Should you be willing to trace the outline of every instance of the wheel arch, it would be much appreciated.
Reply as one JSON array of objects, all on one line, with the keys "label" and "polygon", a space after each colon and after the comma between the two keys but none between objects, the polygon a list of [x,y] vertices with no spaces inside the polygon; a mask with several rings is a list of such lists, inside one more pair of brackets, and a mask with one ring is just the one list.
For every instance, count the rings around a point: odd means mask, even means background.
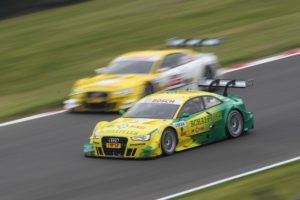
[{"label": "wheel arch", "polygon": [[243,122],[245,122],[245,118],[244,113],[241,109],[235,106],[232,106],[231,108],[227,110],[225,114],[226,118],[226,122],[227,124],[227,119],[230,112],[234,110],[238,111],[241,115],[243,119]]}]

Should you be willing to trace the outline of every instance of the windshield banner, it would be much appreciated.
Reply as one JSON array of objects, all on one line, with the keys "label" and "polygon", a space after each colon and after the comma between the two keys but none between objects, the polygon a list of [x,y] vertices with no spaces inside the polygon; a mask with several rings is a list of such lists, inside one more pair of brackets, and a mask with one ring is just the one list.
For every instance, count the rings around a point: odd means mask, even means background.
[{"label": "windshield banner", "polygon": [[171,99],[155,98],[147,98],[140,101],[142,103],[146,103],[161,104],[170,104],[181,105],[182,103],[182,101],[181,100]]}]

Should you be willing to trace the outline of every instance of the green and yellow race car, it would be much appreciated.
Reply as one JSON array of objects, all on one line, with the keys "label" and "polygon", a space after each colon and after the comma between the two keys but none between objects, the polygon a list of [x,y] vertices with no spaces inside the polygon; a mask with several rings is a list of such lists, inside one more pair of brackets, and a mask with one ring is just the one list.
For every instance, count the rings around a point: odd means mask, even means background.
[{"label": "green and yellow race car", "polygon": [[84,154],[89,157],[105,157],[128,158],[148,158],[163,155],[170,155],[176,152],[227,138],[235,138],[248,131],[253,128],[253,113],[247,111],[241,98],[227,95],[227,87],[234,87],[242,88],[248,86],[249,82],[245,81],[225,80],[205,80],[198,84],[201,86],[208,86],[210,90],[214,87],[224,87],[224,95],[217,94],[203,91],[164,91],[145,97],[139,101],[121,117],[111,122],[102,121],[97,124],[90,138],[90,142],[84,145]]}]

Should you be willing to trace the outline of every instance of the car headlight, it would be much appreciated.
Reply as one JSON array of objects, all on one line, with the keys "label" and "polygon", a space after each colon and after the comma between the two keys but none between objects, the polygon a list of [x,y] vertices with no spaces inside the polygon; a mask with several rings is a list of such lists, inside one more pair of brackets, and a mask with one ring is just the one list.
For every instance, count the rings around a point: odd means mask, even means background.
[{"label": "car headlight", "polygon": [[130,138],[134,141],[148,141],[149,140],[151,136],[149,135],[144,135],[142,136],[135,136]]},{"label": "car headlight", "polygon": [[100,136],[97,132],[97,126],[96,126],[93,131],[92,138],[95,139],[99,139],[100,137]]},{"label": "car headlight", "polygon": [[84,90],[80,89],[73,89],[71,93],[71,95],[76,95],[84,93]]},{"label": "car headlight", "polygon": [[123,89],[125,90],[121,90],[113,92],[114,95],[127,95],[133,93],[133,90],[131,89]]},{"label": "car headlight", "polygon": [[96,133],[93,134],[93,139],[100,139],[100,136]]}]

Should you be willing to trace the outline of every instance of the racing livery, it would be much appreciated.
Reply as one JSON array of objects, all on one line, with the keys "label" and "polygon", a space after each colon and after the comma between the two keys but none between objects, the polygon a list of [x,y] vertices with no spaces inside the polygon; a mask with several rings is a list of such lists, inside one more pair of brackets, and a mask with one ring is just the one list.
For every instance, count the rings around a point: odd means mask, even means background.
[{"label": "racing livery", "polygon": [[[253,128],[253,114],[246,110],[241,98],[234,96],[226,96],[204,91],[164,91],[150,95],[140,100],[121,117],[111,122],[103,121],[97,124],[90,138],[90,142],[84,145],[84,152],[85,156],[98,157],[137,158],[148,158],[163,155],[170,155],[176,152],[227,138],[235,138],[248,131]],[[215,82],[210,80],[201,85],[214,84],[225,88],[227,94],[227,87],[234,87],[234,83],[228,84],[231,81]],[[240,82],[236,82],[236,87],[241,87]]]},{"label": "racing livery", "polygon": [[[164,90],[193,88],[196,82],[202,79],[214,78],[216,75],[216,68],[218,65],[217,57],[211,53],[202,53],[189,49],[181,48],[189,45],[177,39],[168,41],[168,46],[173,48],[169,49],[146,51],[140,51],[127,53],[113,60],[107,67],[96,69],[97,75],[93,77],[78,80],[74,85],[68,99],[64,103],[64,108],[73,111],[117,111],[120,109],[125,109],[131,107],[136,101],[145,96],[154,92]],[[211,43],[207,44],[198,42],[197,46],[210,45],[215,45]],[[195,47],[195,42],[190,44]]]}]

